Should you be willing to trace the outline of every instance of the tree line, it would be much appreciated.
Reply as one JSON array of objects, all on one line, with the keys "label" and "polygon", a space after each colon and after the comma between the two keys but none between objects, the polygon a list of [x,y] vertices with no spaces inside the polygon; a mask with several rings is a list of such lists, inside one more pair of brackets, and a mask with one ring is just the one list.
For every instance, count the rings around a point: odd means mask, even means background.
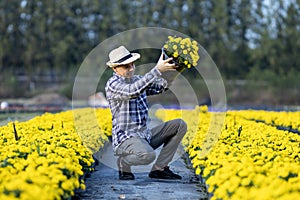
[{"label": "tree line", "polygon": [[216,64],[224,78],[231,79],[237,79],[254,78],[261,73],[282,76],[291,76],[299,73],[300,58],[298,54],[300,50],[300,0],[263,1],[259,0],[143,0],[58,0],[49,1],[42,0],[5,0],[0,2],[0,79],[4,73],[14,75],[22,74],[32,79],[37,75],[48,74],[54,77],[63,74],[76,72],[87,53],[102,41],[120,32],[139,27],[162,27],[176,30],[190,36],[201,44],[205,48]]}]

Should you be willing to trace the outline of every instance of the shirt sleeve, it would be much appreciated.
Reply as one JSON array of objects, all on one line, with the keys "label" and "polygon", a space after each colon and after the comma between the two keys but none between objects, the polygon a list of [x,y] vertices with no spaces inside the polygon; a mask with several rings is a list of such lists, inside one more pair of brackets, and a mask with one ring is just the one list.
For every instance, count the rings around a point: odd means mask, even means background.
[{"label": "shirt sleeve", "polygon": [[111,79],[108,81],[105,89],[106,91],[107,100],[123,100],[135,98],[137,97],[145,91],[149,86],[150,85],[161,76],[161,74],[157,68],[158,67],[154,67],[151,71],[147,73],[139,79],[138,80],[131,83],[127,83],[121,79],[119,78],[115,78]]},{"label": "shirt sleeve", "polygon": [[157,78],[151,85],[149,85],[146,91],[147,96],[158,94],[159,94],[167,90],[168,88],[168,83],[165,79],[161,78]]}]

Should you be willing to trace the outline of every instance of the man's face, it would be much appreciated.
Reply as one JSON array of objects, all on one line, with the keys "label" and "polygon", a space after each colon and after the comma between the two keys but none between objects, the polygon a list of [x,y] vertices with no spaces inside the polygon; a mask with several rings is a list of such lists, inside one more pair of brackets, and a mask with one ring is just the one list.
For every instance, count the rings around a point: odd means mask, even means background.
[{"label": "man's face", "polygon": [[133,63],[134,62],[130,63],[126,65],[121,65],[114,68],[113,69],[117,74],[124,77],[129,78],[133,77],[135,68],[135,64]]}]

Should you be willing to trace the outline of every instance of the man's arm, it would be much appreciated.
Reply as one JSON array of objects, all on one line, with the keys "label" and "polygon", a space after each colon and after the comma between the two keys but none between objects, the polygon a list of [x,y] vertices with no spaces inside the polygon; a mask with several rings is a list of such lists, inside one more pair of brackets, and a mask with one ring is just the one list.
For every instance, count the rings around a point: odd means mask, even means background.
[{"label": "man's arm", "polygon": [[149,72],[144,75],[141,79],[132,83],[125,83],[118,78],[112,79],[110,79],[106,86],[105,91],[106,89],[106,96],[108,100],[118,99],[120,100],[124,100],[138,97],[143,92],[144,92],[146,88],[150,85],[162,75],[161,73],[163,72],[170,71],[175,71],[176,69],[176,64],[172,64],[168,63],[173,59],[169,58],[165,60],[163,60],[163,54],[161,54],[156,66]]},{"label": "man's arm", "polygon": [[136,81],[132,83],[126,83],[122,81],[119,77],[114,78],[109,80],[106,86],[106,95],[108,100],[114,100],[112,99],[119,100],[124,100],[138,97],[138,96],[144,92],[146,88],[154,82],[157,78],[161,76],[161,74],[157,68],[158,67],[154,67],[150,72],[146,73],[143,77]]}]

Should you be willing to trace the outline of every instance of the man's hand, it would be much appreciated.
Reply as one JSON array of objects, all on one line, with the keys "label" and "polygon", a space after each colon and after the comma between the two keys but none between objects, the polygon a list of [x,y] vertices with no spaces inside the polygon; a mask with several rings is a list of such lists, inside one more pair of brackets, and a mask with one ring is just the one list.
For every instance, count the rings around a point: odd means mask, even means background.
[{"label": "man's hand", "polygon": [[175,65],[175,63],[171,64],[169,62],[174,58],[169,58],[165,60],[163,60],[163,53],[162,53],[158,61],[156,67],[157,65],[158,70],[162,73],[168,71],[175,71],[178,66]]}]

